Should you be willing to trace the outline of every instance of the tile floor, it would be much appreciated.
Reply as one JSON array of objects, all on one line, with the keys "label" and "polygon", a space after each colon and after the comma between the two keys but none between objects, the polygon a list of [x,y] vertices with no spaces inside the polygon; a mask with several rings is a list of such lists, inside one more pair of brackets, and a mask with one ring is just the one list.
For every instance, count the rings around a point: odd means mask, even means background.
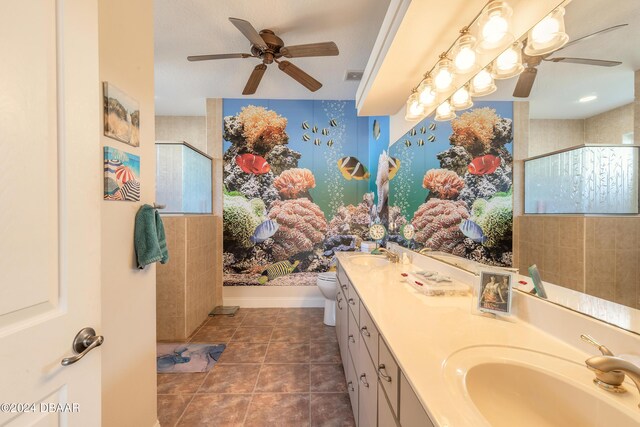
[{"label": "tile floor", "polygon": [[208,373],[158,374],[158,405],[159,419],[162,426],[245,426],[294,427],[301,426],[346,427],[355,425],[350,404],[334,328],[323,325],[323,310],[319,308],[264,308],[260,309],[240,309],[235,317],[218,316],[209,319],[189,338],[190,342],[226,343],[227,347],[216,365]]}]

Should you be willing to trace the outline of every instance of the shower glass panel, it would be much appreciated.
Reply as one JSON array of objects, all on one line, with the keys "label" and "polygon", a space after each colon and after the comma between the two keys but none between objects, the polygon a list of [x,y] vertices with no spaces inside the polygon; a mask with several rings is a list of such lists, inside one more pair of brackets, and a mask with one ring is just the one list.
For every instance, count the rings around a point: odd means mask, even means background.
[{"label": "shower glass panel", "polygon": [[157,159],[156,201],[167,206],[163,213],[206,214],[212,213],[212,159],[208,156],[185,142],[156,141]]},{"label": "shower glass panel", "polygon": [[638,171],[640,146],[592,146],[586,145],[530,159],[525,161],[525,214],[638,214]]}]

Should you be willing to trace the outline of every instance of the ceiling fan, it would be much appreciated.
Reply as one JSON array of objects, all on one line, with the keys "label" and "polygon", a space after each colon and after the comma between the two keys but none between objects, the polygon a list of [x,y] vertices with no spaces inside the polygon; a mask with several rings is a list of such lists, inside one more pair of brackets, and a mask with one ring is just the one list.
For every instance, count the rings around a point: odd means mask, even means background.
[{"label": "ceiling fan", "polygon": [[340,54],[337,45],[333,42],[327,42],[288,46],[285,46],[283,40],[276,35],[272,30],[264,29],[258,33],[249,21],[236,18],[228,18],[231,22],[251,43],[251,53],[240,53],[187,56],[187,61],[196,61],[252,57],[261,59],[262,63],[256,66],[250,76],[243,90],[242,95],[250,95],[255,93],[268,65],[274,62],[278,63],[278,68],[284,72],[311,91],[315,92],[322,87],[321,83],[294,64],[281,58],[315,57],[320,56],[334,56]]},{"label": "ceiling fan", "polygon": [[523,62],[527,65],[518,80],[513,93],[513,97],[524,98],[529,97],[531,91],[538,72],[537,67],[542,61],[559,63],[560,62],[599,66],[610,67],[616,66],[623,63],[619,61],[614,61],[584,58],[560,57],[548,58],[561,50],[578,43],[592,38],[627,26],[629,24],[621,24],[603,29],[579,38],[568,43],[562,47],[550,53],[539,56],[529,56],[523,53]]}]

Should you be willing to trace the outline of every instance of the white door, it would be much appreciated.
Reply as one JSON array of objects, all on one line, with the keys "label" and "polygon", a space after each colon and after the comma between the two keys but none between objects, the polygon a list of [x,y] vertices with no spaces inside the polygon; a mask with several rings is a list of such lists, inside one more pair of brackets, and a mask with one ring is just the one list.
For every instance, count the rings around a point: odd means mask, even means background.
[{"label": "white door", "polygon": [[100,227],[101,167],[99,137],[101,119],[98,65],[97,0],[2,0],[0,4],[0,362],[0,426],[98,426],[100,422],[100,346],[76,363],[63,367],[60,360],[73,354],[71,348],[72,339],[81,328],[92,326],[100,333]]}]

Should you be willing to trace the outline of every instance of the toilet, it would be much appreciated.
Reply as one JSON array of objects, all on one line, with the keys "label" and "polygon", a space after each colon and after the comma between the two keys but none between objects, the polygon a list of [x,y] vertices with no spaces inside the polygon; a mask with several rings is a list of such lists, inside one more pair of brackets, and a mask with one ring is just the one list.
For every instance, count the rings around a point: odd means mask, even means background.
[{"label": "toilet", "polygon": [[336,272],[327,272],[325,273],[319,273],[317,280],[317,285],[319,288],[325,299],[324,318],[324,324],[330,326],[335,326],[336,320],[336,307],[337,285]]}]

